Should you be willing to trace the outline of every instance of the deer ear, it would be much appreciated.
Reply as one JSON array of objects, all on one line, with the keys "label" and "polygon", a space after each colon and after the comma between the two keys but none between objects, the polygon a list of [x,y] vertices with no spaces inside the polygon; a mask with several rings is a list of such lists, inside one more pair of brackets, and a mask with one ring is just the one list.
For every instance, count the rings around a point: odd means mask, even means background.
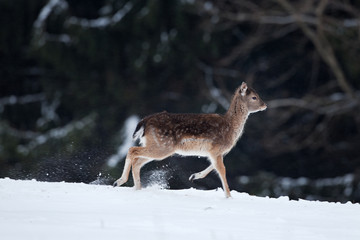
[{"label": "deer ear", "polygon": [[245,96],[246,94],[247,88],[248,88],[246,83],[244,82],[243,81],[240,87],[240,92],[242,96]]}]

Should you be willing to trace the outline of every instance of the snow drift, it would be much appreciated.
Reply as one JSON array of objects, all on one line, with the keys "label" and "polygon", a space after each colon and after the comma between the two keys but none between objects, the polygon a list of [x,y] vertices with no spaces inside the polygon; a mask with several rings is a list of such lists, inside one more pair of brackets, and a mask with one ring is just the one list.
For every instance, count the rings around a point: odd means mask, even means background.
[{"label": "snow drift", "polygon": [[7,240],[14,239],[122,239],[237,239],[298,239],[304,240],[309,239],[324,240],[339,239],[356,240],[360,239],[360,204],[347,204],[305,201],[291,201],[286,197],[275,199],[257,197],[232,191],[232,198],[225,200],[222,190],[205,191],[192,189],[182,190],[163,190],[152,187],[139,191],[126,187],[115,188],[108,186],[91,185],[75,183],[54,183],[5,179],[0,179],[0,225],[1,239]]}]

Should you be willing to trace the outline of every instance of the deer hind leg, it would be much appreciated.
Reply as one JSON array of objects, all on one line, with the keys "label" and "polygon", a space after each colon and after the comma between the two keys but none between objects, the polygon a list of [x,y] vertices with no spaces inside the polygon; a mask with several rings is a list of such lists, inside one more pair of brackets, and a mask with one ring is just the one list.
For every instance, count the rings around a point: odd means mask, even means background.
[{"label": "deer hind leg", "polygon": [[150,147],[133,147],[129,149],[129,153],[128,154],[132,160],[131,162],[132,168],[132,172],[135,188],[137,190],[141,189],[140,170],[144,165],[154,160],[162,160],[169,156],[173,154],[174,153],[166,149],[159,149],[153,146],[148,146]]},{"label": "deer hind leg", "polygon": [[132,163],[132,177],[133,175],[134,186],[136,190],[140,190],[141,188],[140,174],[140,170],[144,165],[153,160],[154,159],[140,158],[135,158],[133,162]]},{"label": "deer hind leg", "polygon": [[[141,158],[139,156],[139,148],[144,148],[142,147],[132,147],[130,148],[129,148],[124,167],[122,175],[119,179],[114,182],[113,186],[120,186],[127,182],[131,168],[132,168],[133,177],[136,190],[141,188],[139,177],[140,168],[147,163],[151,161],[151,159]],[[134,172],[134,168],[136,169]]]},{"label": "deer hind leg", "polygon": [[123,172],[120,178],[114,182],[113,186],[116,187],[116,186],[120,186],[127,182],[129,175],[132,163],[132,160],[129,154],[126,157],[125,163],[124,167]]},{"label": "deer hind leg", "polygon": [[192,174],[189,178],[189,181],[193,181],[193,180],[205,178],[214,168],[213,164],[209,164],[211,165],[209,166],[204,170],[203,171]]},{"label": "deer hind leg", "polygon": [[147,163],[151,161],[151,159],[142,158],[138,157],[138,148],[142,148],[140,147],[132,147],[130,148],[129,148],[124,167],[123,172],[120,178],[114,182],[113,186],[116,187],[116,186],[120,186],[127,182],[128,181],[129,173],[132,168],[132,172],[135,186],[136,190],[141,188],[139,177],[140,168]]},{"label": "deer hind leg", "polygon": [[229,189],[226,177],[226,169],[223,162],[223,157],[220,155],[213,159],[212,164],[213,164],[215,169],[219,175],[219,176],[221,180],[223,189],[226,197],[231,197],[230,193],[230,189]]}]

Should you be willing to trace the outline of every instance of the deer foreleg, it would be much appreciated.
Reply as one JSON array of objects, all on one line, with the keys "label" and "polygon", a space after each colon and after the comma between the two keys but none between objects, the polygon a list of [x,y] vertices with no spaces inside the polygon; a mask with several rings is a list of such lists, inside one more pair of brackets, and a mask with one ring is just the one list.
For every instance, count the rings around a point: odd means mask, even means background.
[{"label": "deer foreleg", "polygon": [[229,189],[226,177],[226,170],[223,161],[223,157],[221,156],[217,156],[217,157],[213,159],[213,161],[214,167],[217,172],[218,173],[221,180],[223,189],[227,198],[232,196],[230,194],[230,189]]},{"label": "deer foreleg", "polygon": [[210,164],[206,169],[200,172],[195,173],[193,174],[189,177],[189,181],[193,181],[193,180],[205,178],[214,168],[213,164]]}]

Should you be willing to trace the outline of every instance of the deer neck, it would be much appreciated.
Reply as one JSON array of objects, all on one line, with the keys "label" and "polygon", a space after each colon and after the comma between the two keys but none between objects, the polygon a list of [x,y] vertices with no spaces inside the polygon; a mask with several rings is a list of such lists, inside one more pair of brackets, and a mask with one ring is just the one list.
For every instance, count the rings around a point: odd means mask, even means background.
[{"label": "deer neck", "polygon": [[231,127],[237,138],[240,137],[243,131],[245,123],[249,115],[249,112],[245,103],[240,100],[235,96],[234,96],[232,100],[229,108],[225,115],[225,117],[230,124]]}]

